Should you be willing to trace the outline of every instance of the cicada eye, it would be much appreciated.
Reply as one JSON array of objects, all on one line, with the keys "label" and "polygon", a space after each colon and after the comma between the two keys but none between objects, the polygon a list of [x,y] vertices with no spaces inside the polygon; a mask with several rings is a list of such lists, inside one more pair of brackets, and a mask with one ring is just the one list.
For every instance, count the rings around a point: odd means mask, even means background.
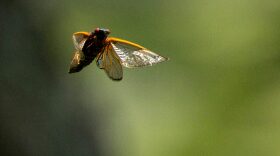
[{"label": "cicada eye", "polygon": [[100,31],[100,28],[96,28],[95,31],[96,33]]},{"label": "cicada eye", "polygon": [[105,30],[107,31],[105,31],[107,35],[108,35],[112,32],[108,29]]}]

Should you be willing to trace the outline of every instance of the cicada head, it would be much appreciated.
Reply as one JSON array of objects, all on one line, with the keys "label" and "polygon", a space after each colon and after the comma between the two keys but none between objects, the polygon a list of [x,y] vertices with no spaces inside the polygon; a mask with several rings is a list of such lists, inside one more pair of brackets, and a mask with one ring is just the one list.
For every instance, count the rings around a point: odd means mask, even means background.
[{"label": "cicada head", "polygon": [[94,30],[95,31],[91,33],[94,34],[97,38],[99,40],[105,40],[108,36],[110,34],[110,30],[108,29],[101,28],[97,28]]}]

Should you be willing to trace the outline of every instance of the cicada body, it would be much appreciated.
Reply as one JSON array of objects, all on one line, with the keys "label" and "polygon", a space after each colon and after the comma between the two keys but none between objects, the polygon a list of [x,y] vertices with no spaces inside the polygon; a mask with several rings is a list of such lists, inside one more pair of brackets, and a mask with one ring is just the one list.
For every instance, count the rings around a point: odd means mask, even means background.
[{"label": "cicada body", "polygon": [[72,60],[70,67],[69,73],[73,73],[81,71],[84,67],[88,65],[96,58],[96,63],[99,68],[105,70],[109,78],[113,80],[122,80],[123,76],[123,71],[122,67],[133,68],[138,67],[151,66],[154,64],[162,62],[168,60],[168,58],[159,55],[135,43],[125,40],[107,36],[111,33],[108,29],[104,29],[96,28],[95,31],[90,33],[86,32],[78,32],[73,34],[73,40],[76,51]]}]

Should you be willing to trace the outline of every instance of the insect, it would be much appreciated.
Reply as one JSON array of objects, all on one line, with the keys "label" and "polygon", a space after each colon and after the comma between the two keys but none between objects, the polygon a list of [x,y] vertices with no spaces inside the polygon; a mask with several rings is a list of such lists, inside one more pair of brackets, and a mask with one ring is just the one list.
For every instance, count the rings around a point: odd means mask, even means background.
[{"label": "insect", "polygon": [[122,80],[123,76],[123,71],[122,67],[133,68],[138,67],[151,66],[154,64],[162,62],[168,60],[168,59],[153,52],[135,43],[121,39],[113,37],[108,37],[110,30],[101,28],[97,28],[92,32],[77,32],[73,34],[73,38],[74,46],[76,50],[70,65],[69,73],[73,73],[78,72],[88,65],[96,58],[96,63],[99,68],[105,70],[109,78],[113,80]]}]

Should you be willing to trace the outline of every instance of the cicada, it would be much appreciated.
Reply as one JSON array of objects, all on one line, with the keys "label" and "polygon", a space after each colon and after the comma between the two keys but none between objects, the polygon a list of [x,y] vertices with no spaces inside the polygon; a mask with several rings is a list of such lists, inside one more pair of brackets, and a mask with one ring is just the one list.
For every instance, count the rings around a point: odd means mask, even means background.
[{"label": "cicada", "polygon": [[113,80],[122,80],[123,76],[123,67],[132,68],[148,66],[168,60],[169,59],[153,52],[142,46],[132,42],[118,38],[112,37],[108,37],[110,30],[101,28],[97,28],[92,32],[77,32],[73,34],[73,38],[74,46],[76,50],[70,65],[69,73],[73,73],[81,71],[85,67],[91,63],[96,58],[96,63],[99,68],[105,70],[106,74]]}]

